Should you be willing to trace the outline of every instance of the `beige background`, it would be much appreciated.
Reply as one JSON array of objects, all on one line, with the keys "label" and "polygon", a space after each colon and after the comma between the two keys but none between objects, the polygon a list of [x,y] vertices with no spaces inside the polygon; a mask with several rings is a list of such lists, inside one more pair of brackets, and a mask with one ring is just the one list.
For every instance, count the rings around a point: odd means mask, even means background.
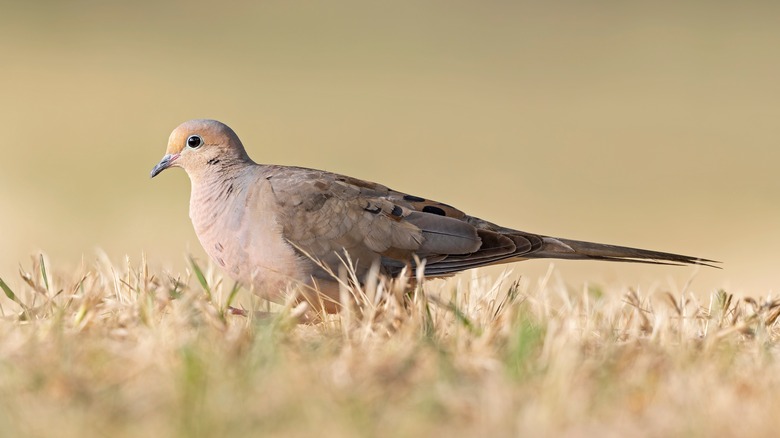
[{"label": "beige background", "polygon": [[[694,274],[693,289],[707,292],[716,287],[759,296],[779,287],[776,252],[780,242],[780,179],[777,175],[780,131],[780,9],[777,2],[579,2],[289,2],[235,2],[220,8],[213,2],[111,2],[1,2],[0,9],[0,276],[18,285],[17,267],[42,248],[59,270],[76,269],[97,259],[95,248],[103,248],[113,260],[138,259],[145,251],[152,267],[180,271],[188,252],[203,257],[187,216],[189,186],[184,172],[172,170],[151,181],[147,173],[162,156],[169,131],[187,118],[208,117],[225,121],[239,133],[255,161],[322,168],[382,182],[396,189],[454,204],[470,213],[527,231],[699,255],[725,261],[723,271],[586,262],[555,262],[565,282],[679,287]],[[541,276],[549,263],[537,261],[514,265],[515,275]]]}]

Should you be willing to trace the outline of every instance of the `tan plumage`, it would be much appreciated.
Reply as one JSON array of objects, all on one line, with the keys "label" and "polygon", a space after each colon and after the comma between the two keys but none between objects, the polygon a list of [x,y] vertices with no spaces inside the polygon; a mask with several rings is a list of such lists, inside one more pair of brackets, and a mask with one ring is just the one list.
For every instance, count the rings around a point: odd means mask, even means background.
[{"label": "tan plumage", "polygon": [[503,227],[466,214],[452,206],[392,190],[382,185],[324,171],[295,167],[256,164],[248,156],[239,138],[228,126],[214,120],[191,120],[177,127],[170,136],[165,156],[152,172],[152,178],[170,166],[184,167],[192,182],[190,214],[197,235],[206,252],[235,279],[265,298],[279,301],[290,283],[314,287],[335,299],[336,283],[328,271],[337,272],[346,251],[354,263],[359,276],[365,275],[373,264],[378,263],[383,273],[396,276],[405,265],[414,264],[414,255],[426,261],[425,272],[428,276],[444,276],[475,267],[537,258],[588,259],[669,264],[708,264],[714,261],[675,254],[549,237]]}]

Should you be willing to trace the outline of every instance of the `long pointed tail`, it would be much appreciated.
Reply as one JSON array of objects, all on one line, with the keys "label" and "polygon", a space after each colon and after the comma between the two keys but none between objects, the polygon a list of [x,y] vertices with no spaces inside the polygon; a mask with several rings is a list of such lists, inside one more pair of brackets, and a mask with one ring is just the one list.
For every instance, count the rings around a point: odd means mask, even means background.
[{"label": "long pointed tail", "polygon": [[721,269],[716,265],[719,261],[684,255],[620,246],[558,238],[544,237],[542,246],[539,250],[527,255],[526,258],[553,258],[587,260],[599,260],[671,265],[700,265]]}]

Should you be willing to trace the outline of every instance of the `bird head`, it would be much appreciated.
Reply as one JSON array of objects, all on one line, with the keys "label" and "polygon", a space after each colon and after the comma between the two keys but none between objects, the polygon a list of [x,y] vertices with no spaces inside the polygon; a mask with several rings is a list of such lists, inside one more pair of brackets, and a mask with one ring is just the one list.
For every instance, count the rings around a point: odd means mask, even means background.
[{"label": "bird head", "polygon": [[193,178],[231,163],[250,161],[240,140],[233,130],[226,125],[216,120],[197,119],[185,122],[174,129],[169,138],[165,154],[160,162],[151,170],[151,177],[154,177],[169,167],[181,167]]}]

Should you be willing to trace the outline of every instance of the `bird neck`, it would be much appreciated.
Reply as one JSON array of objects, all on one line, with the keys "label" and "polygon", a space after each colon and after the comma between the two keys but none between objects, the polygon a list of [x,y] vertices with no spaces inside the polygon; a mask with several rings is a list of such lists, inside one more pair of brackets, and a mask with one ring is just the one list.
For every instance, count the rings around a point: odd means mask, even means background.
[{"label": "bird neck", "polygon": [[219,208],[221,203],[235,196],[238,192],[243,191],[248,180],[257,165],[251,162],[221,161],[218,164],[211,165],[199,172],[189,174],[192,186],[191,195],[191,202],[196,202]]},{"label": "bird neck", "polygon": [[248,168],[252,167],[256,164],[247,157],[229,157],[223,156],[218,158],[213,158],[204,163],[197,166],[191,166],[187,169],[187,173],[192,183],[193,187],[198,186],[212,186],[234,178],[242,173]]}]

